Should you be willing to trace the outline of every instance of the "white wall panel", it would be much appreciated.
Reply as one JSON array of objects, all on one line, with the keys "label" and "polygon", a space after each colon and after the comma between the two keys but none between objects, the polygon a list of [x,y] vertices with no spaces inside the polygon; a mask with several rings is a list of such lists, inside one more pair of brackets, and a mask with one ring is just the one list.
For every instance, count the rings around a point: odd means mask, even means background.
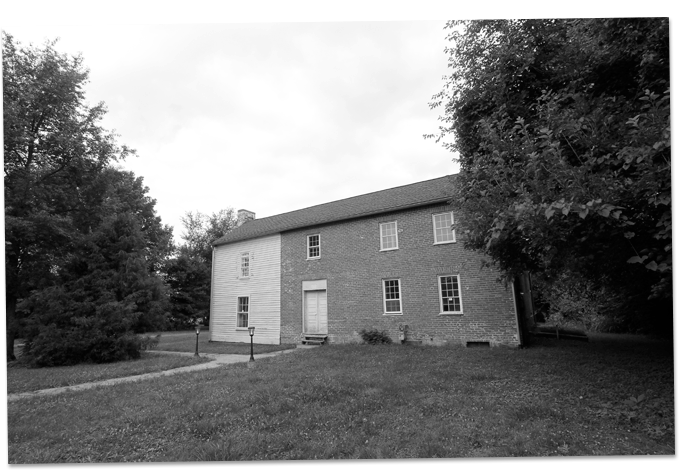
[{"label": "white wall panel", "polygon": [[[262,344],[280,344],[281,252],[281,236],[278,234],[219,246],[214,249],[213,273],[211,295],[211,304],[210,337],[212,341],[251,342],[247,329],[237,329],[237,297],[242,296],[250,296],[249,316],[249,325],[255,327],[254,342]],[[241,257],[242,252],[250,252],[250,278],[239,278]]]}]

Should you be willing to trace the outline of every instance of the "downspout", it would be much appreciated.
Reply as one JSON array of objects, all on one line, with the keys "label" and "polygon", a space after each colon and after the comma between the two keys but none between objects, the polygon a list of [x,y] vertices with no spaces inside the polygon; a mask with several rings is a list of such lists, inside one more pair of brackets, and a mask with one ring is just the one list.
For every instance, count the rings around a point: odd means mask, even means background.
[{"label": "downspout", "polygon": [[212,340],[213,330],[213,321],[214,313],[213,309],[214,299],[214,280],[215,258],[215,248],[213,245],[212,250],[211,278],[210,301],[210,306],[209,329],[209,342],[213,341]]}]

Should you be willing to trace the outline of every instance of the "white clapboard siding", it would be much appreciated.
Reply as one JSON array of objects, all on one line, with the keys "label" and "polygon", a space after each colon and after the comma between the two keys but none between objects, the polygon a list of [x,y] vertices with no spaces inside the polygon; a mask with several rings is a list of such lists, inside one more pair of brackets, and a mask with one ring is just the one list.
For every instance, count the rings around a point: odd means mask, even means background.
[{"label": "white clapboard siding", "polygon": [[[210,337],[211,341],[251,342],[247,329],[237,329],[237,297],[242,296],[249,296],[249,326],[255,326],[254,342],[262,344],[280,344],[281,252],[281,239],[280,234],[218,246],[214,250],[213,273],[211,295]],[[241,255],[245,252],[250,252],[250,277],[246,279],[240,278]]]}]

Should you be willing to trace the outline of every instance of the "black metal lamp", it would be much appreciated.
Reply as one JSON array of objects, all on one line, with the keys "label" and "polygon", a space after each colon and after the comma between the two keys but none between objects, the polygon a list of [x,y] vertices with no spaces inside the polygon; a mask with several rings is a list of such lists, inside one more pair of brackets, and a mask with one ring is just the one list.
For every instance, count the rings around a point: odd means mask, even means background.
[{"label": "black metal lamp", "polygon": [[253,347],[253,339],[255,328],[256,327],[252,326],[247,328],[251,339],[251,351],[250,362],[254,362]]},{"label": "black metal lamp", "polygon": [[195,327],[196,333],[196,347],[194,356],[199,356],[198,349],[198,342],[200,331],[201,328],[199,323],[196,323]]}]

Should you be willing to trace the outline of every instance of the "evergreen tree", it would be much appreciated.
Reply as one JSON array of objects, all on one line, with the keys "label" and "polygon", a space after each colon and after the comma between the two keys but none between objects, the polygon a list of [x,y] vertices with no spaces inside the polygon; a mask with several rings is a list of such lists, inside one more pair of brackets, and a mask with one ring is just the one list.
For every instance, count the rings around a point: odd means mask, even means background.
[{"label": "evergreen tree", "polygon": [[169,305],[165,284],[159,273],[171,249],[171,229],[160,226],[160,220],[154,213],[155,201],[149,198],[140,178],[135,178],[132,173],[109,168],[102,172],[97,182],[97,191],[91,191],[101,202],[89,218],[80,220],[70,241],[71,249],[58,265],[53,266],[53,278],[50,286],[33,292],[21,305],[27,314],[24,351],[36,365],[44,366],[72,364],[82,361],[107,362],[138,357],[138,343],[133,333],[162,329],[167,325]]}]

